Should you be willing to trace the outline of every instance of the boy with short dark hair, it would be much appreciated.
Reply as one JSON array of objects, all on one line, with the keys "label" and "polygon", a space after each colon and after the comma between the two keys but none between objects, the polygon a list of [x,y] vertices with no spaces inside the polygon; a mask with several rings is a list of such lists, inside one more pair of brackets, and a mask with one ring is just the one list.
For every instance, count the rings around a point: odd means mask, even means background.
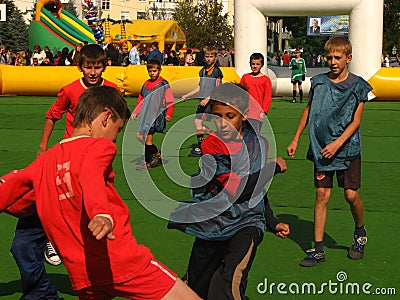
[{"label": "boy with short dark hair", "polygon": [[205,132],[205,128],[203,124],[204,119],[206,114],[210,114],[210,108],[208,104],[210,100],[210,94],[213,89],[221,83],[223,76],[222,72],[216,64],[218,50],[213,46],[207,46],[205,50],[205,66],[199,71],[200,81],[199,85],[194,89],[188,93],[182,96],[182,101],[186,101],[190,97],[200,92],[199,96],[200,102],[197,108],[196,113],[194,124],[195,124],[196,133],[198,144],[192,151],[188,156],[193,156],[198,157],[202,155],[201,148],[201,144],[204,138]]},{"label": "boy with short dark hair", "polygon": [[[44,252],[44,257],[47,262],[53,265],[58,265],[62,263],[60,258],[50,242],[44,243],[42,242],[47,239],[40,222],[36,214],[19,219],[17,225],[11,249],[13,256],[16,261],[20,271],[24,295],[24,299],[58,299],[57,293],[50,293],[54,288],[47,276],[44,265],[44,260],[41,256]],[[55,126],[55,122],[62,118],[63,114],[66,113],[66,126],[64,138],[69,138],[74,128],[73,124],[76,109],[80,95],[88,88],[92,86],[106,85],[119,89],[115,84],[102,78],[102,74],[106,66],[106,55],[104,50],[98,45],[93,44],[82,47],[80,56],[78,62],[78,69],[82,72],[83,77],[63,87],[58,94],[56,101],[50,107],[47,113],[37,156],[43,155],[47,149],[50,136]]]},{"label": "boy with short dark hair", "polygon": [[252,72],[243,75],[240,82],[240,85],[243,86],[250,95],[252,97],[249,102],[249,111],[247,115],[247,118],[252,126],[256,132],[260,132],[262,124],[266,115],[267,115],[272,102],[272,84],[270,78],[266,75],[261,72],[261,70],[264,65],[264,56],[260,53],[253,53],[250,57],[250,65]]},{"label": "boy with short dark hair", "polygon": [[305,267],[314,266],[321,262],[325,261],[325,257],[323,241],[327,207],[333,185],[333,177],[336,172],[338,186],[344,189],[345,198],[350,207],[355,225],[353,243],[348,252],[349,259],[361,259],[364,254],[364,250],[367,239],[364,226],[363,205],[358,192],[361,181],[361,142],[360,125],[364,104],[367,100],[367,95],[373,88],[363,79],[347,70],[347,65],[352,61],[352,47],[350,41],[342,37],[333,37],[325,43],[325,50],[328,64],[330,68],[330,72],[318,75],[312,78],[308,104],[302,114],[293,140],[287,148],[288,155],[294,158],[299,138],[308,123],[309,130],[310,144],[307,156],[314,164],[314,182],[316,189],[316,196],[314,218],[314,231],[315,249],[311,250],[309,255],[301,261],[300,265]]},{"label": "boy with short dark hair", "polygon": [[199,299],[179,278],[154,258],[149,249],[137,243],[132,234],[128,207],[119,196],[114,186],[114,174],[112,164],[116,154],[116,139],[130,115],[128,105],[116,89],[105,86],[89,88],[81,96],[76,112],[74,124],[75,128],[70,138],[63,140],[0,186],[0,211],[4,211],[18,199],[34,189],[36,195],[36,208],[46,233],[61,255],[71,280],[73,289],[77,292],[79,299],[110,299],[117,296],[135,299]]},{"label": "boy with short dark hair", "polygon": [[[192,199],[183,203],[171,214],[168,228],[181,230],[195,237],[187,272],[188,285],[203,299],[244,299],[248,276],[258,246],[263,238],[265,228],[264,205],[264,187],[274,174],[286,171],[286,162],[281,158],[267,162],[268,141],[243,125],[248,107],[249,95],[243,89],[226,82],[212,91],[210,105],[217,130],[208,135],[200,146],[203,153],[200,172],[192,176],[191,185]],[[288,224],[274,224],[276,230],[284,237],[289,233]]]},{"label": "boy with short dark hair", "polygon": [[138,170],[146,170],[157,165],[161,156],[161,152],[153,143],[153,136],[155,132],[162,133],[166,133],[166,121],[170,121],[172,118],[174,107],[174,97],[168,82],[160,76],[161,70],[161,63],[155,59],[150,59],[146,66],[150,78],[143,85],[134,109],[132,114],[132,118],[134,121],[141,112],[142,112],[138,128],[137,137],[145,146],[145,162],[140,164],[135,168]]},{"label": "boy with short dark hair", "polygon": [[291,81],[293,85],[293,96],[292,103],[296,103],[296,98],[297,90],[296,86],[298,86],[300,98],[300,103],[304,102],[303,101],[303,96],[302,83],[305,79],[306,69],[305,59],[301,58],[301,51],[298,49],[296,49],[293,54],[294,54],[294,58],[292,58],[289,64],[289,68],[291,69]]}]

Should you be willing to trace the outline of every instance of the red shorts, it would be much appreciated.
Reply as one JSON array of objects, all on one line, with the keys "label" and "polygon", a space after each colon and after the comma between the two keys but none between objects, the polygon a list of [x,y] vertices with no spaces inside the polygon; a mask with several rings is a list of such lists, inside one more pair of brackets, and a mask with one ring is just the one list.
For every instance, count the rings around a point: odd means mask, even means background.
[{"label": "red shorts", "polygon": [[93,286],[76,291],[80,300],[107,300],[116,297],[122,297],[130,299],[148,299],[150,300],[161,299],[169,292],[176,282],[177,275],[171,272],[169,269],[159,262],[153,259],[148,266],[142,273],[128,281],[124,282],[107,285]]}]

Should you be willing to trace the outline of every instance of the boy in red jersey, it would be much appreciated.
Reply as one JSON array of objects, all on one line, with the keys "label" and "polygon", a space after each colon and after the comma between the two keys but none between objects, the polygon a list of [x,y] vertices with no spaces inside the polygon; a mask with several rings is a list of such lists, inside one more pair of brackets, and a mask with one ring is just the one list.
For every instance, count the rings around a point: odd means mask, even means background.
[{"label": "boy in red jersey", "polygon": [[265,117],[267,115],[272,102],[272,84],[270,78],[266,75],[261,72],[261,69],[264,65],[264,56],[260,53],[253,53],[250,57],[250,61],[251,73],[244,74],[241,79],[240,85],[243,86],[252,98],[249,102],[249,111],[247,117],[250,123],[256,132],[259,132]]},{"label": "boy in red jersey", "polygon": [[[53,265],[57,265],[61,264],[61,260],[51,244],[46,237],[37,214],[35,213],[31,215],[21,217],[18,221],[11,248],[11,252],[19,268],[23,289],[23,298],[27,300],[46,299],[59,299],[56,291],[49,279],[44,266],[44,260]],[[53,130],[56,121],[60,119],[65,112],[66,114],[66,126],[64,138],[68,138],[73,130],[73,123],[75,112],[79,97],[88,87],[102,85],[112,86],[118,89],[115,84],[105,80],[101,77],[106,65],[106,55],[104,50],[98,45],[87,45],[82,48],[80,56],[78,69],[82,72],[83,77],[67,85],[61,89],[55,102],[50,108],[46,114],[46,119],[37,156],[41,155],[47,150],[49,138]]]},{"label": "boy in red jersey", "polygon": [[[50,107],[46,114],[46,118],[42,133],[42,135],[37,156],[41,155],[47,150],[49,139],[54,128],[55,122],[61,119],[64,113],[66,114],[66,126],[64,136],[64,138],[69,138],[74,129],[73,125],[75,112],[80,95],[89,87],[102,85],[111,86],[117,89],[119,88],[113,83],[102,78],[102,74],[105,70],[106,66],[106,54],[103,48],[95,44],[91,44],[83,47],[80,51],[78,62],[78,69],[82,72],[83,77],[63,87],[59,92],[56,100]],[[49,242],[46,246],[45,257],[46,261],[53,265],[61,264],[61,260]]]},{"label": "boy in red jersey", "polygon": [[56,100],[50,107],[46,114],[46,118],[38,151],[37,156],[41,155],[48,149],[48,142],[55,125],[55,122],[61,119],[64,113],[66,114],[66,126],[64,136],[64,138],[69,138],[74,129],[73,123],[74,121],[75,111],[78,104],[78,100],[82,93],[89,87],[105,85],[119,89],[115,84],[102,78],[102,74],[106,68],[106,53],[99,45],[91,44],[83,47],[80,52],[78,70],[83,73],[83,77],[63,87],[59,92]]},{"label": "boy in red jersey", "polygon": [[153,136],[155,132],[162,133],[166,133],[166,122],[171,120],[174,108],[174,97],[168,82],[160,76],[161,68],[161,63],[155,59],[150,59],[146,66],[150,79],[146,80],[141,90],[132,115],[132,119],[135,120],[142,111],[142,113],[138,127],[137,137],[145,146],[145,160],[144,165],[141,161],[136,168],[138,170],[146,170],[157,165],[161,156],[161,152],[153,143]]},{"label": "boy in red jersey", "polygon": [[78,104],[74,124],[75,128],[70,138],[63,140],[34,161],[29,166],[15,174],[0,186],[0,211],[5,211],[28,192],[35,191],[36,208],[47,235],[62,257],[71,280],[73,289],[78,293],[79,299],[110,299],[117,296],[134,299],[200,299],[181,280],[155,259],[149,249],[137,243],[132,234],[129,218],[129,210],[114,188],[114,174],[112,165],[116,152],[115,142],[118,134],[131,114],[127,104],[117,90],[111,87],[102,86],[88,89],[82,95]]}]

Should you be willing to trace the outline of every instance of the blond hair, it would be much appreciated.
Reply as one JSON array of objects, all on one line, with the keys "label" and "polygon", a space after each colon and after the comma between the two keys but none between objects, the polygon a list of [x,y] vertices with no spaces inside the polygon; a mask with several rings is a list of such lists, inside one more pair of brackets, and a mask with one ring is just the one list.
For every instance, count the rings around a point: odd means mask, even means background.
[{"label": "blond hair", "polygon": [[347,39],[343,37],[336,36],[331,38],[325,43],[325,47],[324,48],[326,53],[333,52],[341,52],[347,55],[353,54],[352,53],[352,47],[351,42]]}]

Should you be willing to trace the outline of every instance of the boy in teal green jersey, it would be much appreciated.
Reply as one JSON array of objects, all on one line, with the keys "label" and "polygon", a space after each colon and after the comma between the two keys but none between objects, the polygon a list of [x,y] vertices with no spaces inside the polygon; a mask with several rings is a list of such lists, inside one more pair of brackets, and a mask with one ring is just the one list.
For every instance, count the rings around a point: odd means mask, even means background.
[{"label": "boy in teal green jersey", "polygon": [[303,98],[302,81],[304,81],[305,80],[306,68],[305,60],[304,59],[300,57],[301,53],[300,49],[296,49],[294,53],[295,57],[291,59],[289,66],[289,67],[292,71],[291,77],[291,81],[293,85],[293,97],[292,102],[295,103],[296,101],[296,96],[297,90],[296,85],[298,86],[300,98],[300,103],[303,102]]}]

